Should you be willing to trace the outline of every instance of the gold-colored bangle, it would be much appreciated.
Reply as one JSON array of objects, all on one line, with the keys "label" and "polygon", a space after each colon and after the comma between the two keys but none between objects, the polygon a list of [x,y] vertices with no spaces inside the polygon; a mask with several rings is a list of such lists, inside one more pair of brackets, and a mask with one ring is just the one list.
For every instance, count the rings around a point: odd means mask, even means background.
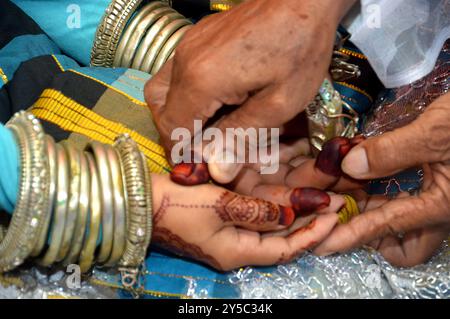
[{"label": "gold-colored bangle", "polygon": [[70,173],[69,178],[69,191],[68,208],[66,214],[66,218],[62,243],[58,254],[57,261],[65,259],[69,251],[71,243],[73,238],[75,226],[76,226],[80,199],[81,171],[80,155],[73,146],[64,141],[61,144],[65,150],[69,160],[69,169]]},{"label": "gold-colored bangle", "polygon": [[139,45],[132,63],[132,68],[135,69],[142,70],[141,66],[148,53],[148,51],[152,44],[155,40],[160,32],[165,27],[170,23],[175,20],[185,18],[181,14],[174,12],[163,16],[150,28],[146,34],[145,38],[143,39]]},{"label": "gold-colored bangle", "polygon": [[49,191],[48,200],[49,198],[48,212],[44,221],[44,225],[37,242],[31,255],[33,257],[39,256],[48,240],[48,234],[50,223],[54,208],[56,196],[57,180],[57,161],[56,144],[54,140],[51,136],[47,135],[47,153],[49,164]]},{"label": "gold-colored bangle", "polygon": [[102,216],[102,240],[99,253],[97,259],[99,263],[105,263],[111,255],[113,243],[114,221],[114,214],[112,186],[112,182],[109,173],[109,166],[104,147],[101,143],[94,141],[89,144],[86,150],[92,152],[95,158],[99,179],[100,180]]},{"label": "gold-colored bangle", "polygon": [[66,214],[68,205],[69,191],[69,177],[68,158],[65,151],[61,145],[57,144],[56,146],[57,162],[57,184],[56,201],[52,218],[52,225],[50,235],[50,244],[43,258],[38,261],[39,264],[43,266],[49,266],[55,262],[56,260],[61,246],[64,233]]},{"label": "gold-colored bangle", "polygon": [[168,24],[167,26],[162,29],[158,36],[153,42],[146,54],[145,58],[141,65],[141,71],[148,72],[146,73],[151,73],[154,63],[158,55],[166,41],[179,29],[184,26],[191,24],[187,19],[177,19]]},{"label": "gold-colored bangle", "polygon": [[187,25],[182,27],[178,30],[169,38],[160,51],[154,63],[150,73],[152,74],[156,74],[167,61],[179,43],[182,39],[184,35],[193,25]]},{"label": "gold-colored bangle", "polygon": [[76,151],[78,153],[80,164],[80,185],[79,196],[78,215],[76,220],[76,224],[70,248],[68,255],[64,261],[64,265],[74,264],[78,259],[83,244],[83,240],[85,235],[86,229],[87,219],[89,208],[89,195],[91,190],[90,183],[90,179],[89,168],[87,160],[83,153]]},{"label": "gold-colored bangle", "polygon": [[15,137],[18,142],[21,153],[21,171],[19,197],[14,213],[6,234],[0,244],[0,272],[11,270],[20,265],[32,252],[43,226],[48,210],[49,165],[46,153],[46,143],[45,134],[42,127],[37,119],[31,114],[21,111],[13,116],[13,118],[7,123],[7,127],[13,131]]},{"label": "gold-colored bangle", "polygon": [[349,222],[353,218],[360,214],[360,211],[356,201],[352,196],[348,195],[344,195],[344,198],[346,203],[344,207],[338,212],[339,219],[339,223],[341,224],[345,224]]},{"label": "gold-colored bangle", "polygon": [[[163,12],[170,9],[166,4],[160,1],[155,1],[145,5],[139,12],[132,20],[127,27],[124,33],[119,42],[114,61],[113,66],[117,67],[124,66],[124,68],[126,64],[124,60],[126,49],[130,44],[135,44],[137,48],[137,46],[148,28],[152,24],[156,21],[156,17],[153,22],[149,17],[154,17],[153,11],[157,11],[154,9],[163,8]],[[135,48],[131,50],[134,52]]]},{"label": "gold-colored bangle", "polygon": [[96,165],[93,155],[86,152],[85,155],[88,163],[90,175],[90,204],[89,206],[88,231],[85,238],[81,252],[79,262],[80,269],[82,273],[89,271],[94,261],[94,257],[98,239],[100,232],[101,219],[102,215],[100,183]]},{"label": "gold-colored bangle", "polygon": [[109,258],[105,263],[105,266],[111,267],[116,265],[123,254],[125,248],[126,224],[126,210],[125,203],[124,186],[122,178],[123,173],[120,167],[119,157],[115,149],[109,145],[104,145],[109,166],[110,175],[113,187],[114,224],[114,231],[112,252]]}]

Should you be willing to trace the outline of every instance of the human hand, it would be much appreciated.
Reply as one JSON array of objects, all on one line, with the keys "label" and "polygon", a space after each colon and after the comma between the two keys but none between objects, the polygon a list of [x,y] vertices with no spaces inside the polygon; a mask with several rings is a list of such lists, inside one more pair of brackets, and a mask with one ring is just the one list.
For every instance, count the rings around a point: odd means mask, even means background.
[{"label": "human hand", "polygon": [[[202,120],[204,124],[220,111],[231,109],[225,105],[240,105],[237,109],[223,117],[213,125],[220,129],[240,127],[244,129],[251,128],[279,128],[299,114],[314,97],[327,72],[330,63],[337,25],[343,15],[355,1],[353,0],[325,1],[269,0],[249,0],[230,11],[213,15],[204,19],[188,31],[176,52],[174,59],[170,60],[157,75],[146,84],[145,96],[160,134],[162,144],[169,155],[172,147],[171,134],[175,128],[183,127],[188,129],[193,133],[194,119]],[[242,165],[235,164],[219,165],[210,160],[210,171],[215,181],[228,184],[240,172]]]},{"label": "human hand", "polygon": [[[380,250],[390,262],[402,266],[408,266],[423,262],[430,257],[440,243],[449,235],[450,226],[450,94],[446,94],[431,104],[419,118],[409,125],[378,137],[368,139],[350,151],[342,163],[342,171],[356,179],[369,179],[389,176],[408,168],[422,166],[424,171],[424,181],[420,194],[416,196],[400,196],[395,199],[378,203],[374,205],[369,200],[364,214],[353,219],[349,224],[338,226],[326,240],[314,250],[319,254],[324,255],[336,252],[342,252],[366,244],[371,244]],[[402,238],[398,239],[398,234],[403,234]]]},{"label": "human hand", "polygon": [[[176,184],[166,175],[152,174],[153,190],[153,230],[152,243],[167,249],[171,252],[203,262],[219,270],[229,270],[248,265],[270,265],[287,262],[315,246],[328,236],[338,220],[337,212],[343,204],[343,199],[336,195],[329,196],[322,191],[314,191],[303,197],[297,189],[296,193],[278,197],[277,204],[254,198],[238,195],[227,190],[211,184],[186,187]],[[290,209],[292,198],[296,198],[296,209]],[[307,211],[315,214],[308,215]],[[284,233],[272,233],[281,231]]]}]

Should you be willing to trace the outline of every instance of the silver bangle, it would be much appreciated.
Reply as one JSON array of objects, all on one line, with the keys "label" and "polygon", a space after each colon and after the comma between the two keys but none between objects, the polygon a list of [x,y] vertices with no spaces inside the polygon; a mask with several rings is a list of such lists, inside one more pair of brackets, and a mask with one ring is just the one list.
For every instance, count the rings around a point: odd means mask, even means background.
[{"label": "silver bangle", "polygon": [[52,227],[50,233],[50,244],[44,256],[37,262],[43,266],[49,266],[55,262],[58,256],[64,234],[65,223],[68,204],[69,192],[69,169],[67,164],[68,160],[67,154],[61,145],[57,144],[56,146],[57,162],[57,183],[56,202],[54,208],[52,219]]},{"label": "silver bangle", "polygon": [[156,74],[166,62],[167,62],[187,31],[193,26],[187,24],[178,30],[169,38],[160,51],[156,59],[150,72],[152,74]]},{"label": "silver bangle", "polygon": [[104,265],[110,267],[115,266],[122,256],[125,248],[126,224],[126,213],[124,187],[122,177],[123,173],[119,163],[119,156],[114,148],[109,145],[104,145],[110,170],[110,177],[112,182],[114,214],[114,231],[112,252],[109,258]]},{"label": "silver bangle", "polygon": [[89,202],[90,200],[89,195],[91,190],[90,183],[89,164],[88,166],[87,158],[83,155],[85,154],[74,149],[75,152],[77,153],[79,158],[80,176],[78,204],[78,209],[75,228],[74,230],[69,252],[65,260],[64,261],[64,265],[74,264],[77,261],[81,251],[86,230],[87,219],[89,208]]},{"label": "silver bangle", "polygon": [[77,220],[80,192],[80,177],[81,167],[79,155],[75,149],[65,141],[61,143],[68,157],[68,162],[70,175],[69,176],[69,193],[68,206],[66,214],[66,218],[62,243],[58,254],[57,261],[64,260],[69,252]]},{"label": "silver bangle", "polygon": [[[114,61],[113,66],[117,67],[124,66],[125,68],[126,60],[124,62],[125,52],[129,51],[129,47],[133,45],[137,46],[148,28],[148,27],[152,25],[156,20],[149,19],[154,11],[158,11],[155,9],[162,8],[163,10],[170,10],[170,8],[164,3],[160,1],[154,1],[146,4],[132,20],[127,27],[124,33],[119,42]],[[131,50],[134,54],[135,48]],[[127,58],[130,62],[132,59]],[[127,57],[130,55],[128,53]]]},{"label": "silver bangle", "polygon": [[132,63],[132,68],[137,69],[142,71],[142,65],[148,53],[148,51],[152,44],[155,40],[160,32],[165,27],[171,22],[175,20],[185,18],[177,12],[173,12],[163,16],[157,20],[157,22],[153,24],[146,34],[146,35],[139,45]]},{"label": "silver bangle", "polygon": [[102,227],[101,225],[102,233],[102,240],[99,253],[97,259],[99,263],[105,263],[111,255],[113,243],[114,221],[113,192],[112,194],[112,183],[109,172],[109,166],[104,147],[101,143],[94,141],[87,146],[86,151],[92,152],[95,158],[96,165],[99,176],[101,193]]},{"label": "silver bangle", "polygon": [[154,24],[159,19],[166,14],[175,12],[174,10],[168,7],[162,7],[155,10],[148,15],[139,25],[136,30],[128,41],[127,45],[124,52],[122,59],[122,67],[130,67],[134,60],[140,44],[143,39],[148,31]]},{"label": "silver bangle", "polygon": [[151,73],[154,63],[156,59],[162,48],[168,39],[178,30],[184,26],[191,24],[187,19],[176,19],[171,22],[160,31],[158,35],[155,39],[147,52],[144,60],[141,65],[141,70],[148,73]]},{"label": "silver bangle", "polygon": [[46,154],[46,143],[44,131],[38,120],[32,114],[22,111],[13,116],[6,126],[12,130],[18,142],[21,153],[21,166],[20,187],[18,199],[14,213],[6,234],[0,244],[0,272],[8,271],[20,265],[32,252],[38,238],[42,230],[48,210],[49,164]]},{"label": "silver bangle", "polygon": [[147,249],[150,243],[152,228],[152,217],[151,184],[148,183],[150,177],[146,161],[135,142],[127,135],[122,135],[116,139],[114,146],[120,154],[120,162],[124,172],[123,176],[126,186],[126,195],[128,213],[127,216],[127,238],[125,251],[119,263],[119,269],[122,274],[122,281],[124,286],[128,288],[133,288],[136,284],[139,273],[139,269],[145,258]]},{"label": "silver bangle", "polygon": [[108,7],[96,32],[94,43],[91,54],[91,66],[97,66],[112,67],[119,40],[125,27],[135,10],[139,7],[143,0],[113,0]]},{"label": "silver bangle", "polygon": [[88,232],[84,240],[79,262],[81,272],[85,273],[91,268],[94,261],[96,247],[100,232],[102,214],[101,199],[100,182],[94,157],[92,154],[85,152],[84,154],[88,163],[90,175],[90,200],[88,226]]},{"label": "silver bangle", "polygon": [[47,154],[49,162],[49,176],[50,180],[49,185],[49,191],[48,200],[49,198],[48,213],[44,221],[44,225],[38,240],[35,246],[31,255],[33,257],[39,256],[47,242],[50,223],[53,212],[56,197],[57,179],[57,161],[56,144],[54,140],[51,136],[47,135]]}]

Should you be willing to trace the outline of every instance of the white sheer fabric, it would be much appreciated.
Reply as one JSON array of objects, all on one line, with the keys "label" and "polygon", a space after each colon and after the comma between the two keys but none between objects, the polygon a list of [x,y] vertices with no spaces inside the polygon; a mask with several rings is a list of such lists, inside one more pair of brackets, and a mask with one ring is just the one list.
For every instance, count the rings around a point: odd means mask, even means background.
[{"label": "white sheer fabric", "polygon": [[379,77],[386,87],[393,88],[409,84],[418,80],[431,72],[444,42],[450,37],[450,0],[361,0],[360,4],[352,11],[344,21],[344,24],[352,35],[352,40],[366,56]]}]

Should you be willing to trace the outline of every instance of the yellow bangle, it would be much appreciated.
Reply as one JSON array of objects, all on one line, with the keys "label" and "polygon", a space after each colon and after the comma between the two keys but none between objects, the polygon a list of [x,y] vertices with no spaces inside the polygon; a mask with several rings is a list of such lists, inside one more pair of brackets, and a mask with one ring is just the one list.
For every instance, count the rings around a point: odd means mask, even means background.
[{"label": "yellow bangle", "polygon": [[356,201],[352,196],[348,195],[344,195],[344,198],[346,203],[344,207],[338,212],[339,219],[339,223],[341,224],[345,224],[349,222],[350,222],[351,219],[360,214],[360,211]]}]

